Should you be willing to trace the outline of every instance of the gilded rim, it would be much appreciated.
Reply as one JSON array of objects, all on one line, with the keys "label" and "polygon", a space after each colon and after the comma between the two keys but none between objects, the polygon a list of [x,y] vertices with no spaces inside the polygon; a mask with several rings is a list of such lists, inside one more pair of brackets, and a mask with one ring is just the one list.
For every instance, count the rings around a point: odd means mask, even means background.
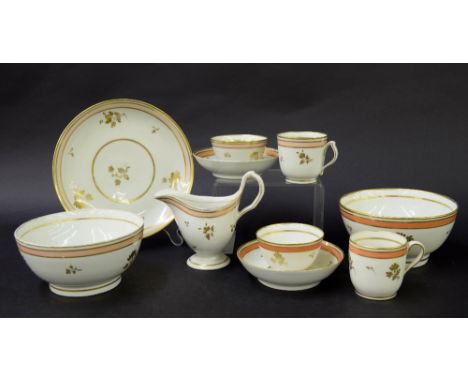
[{"label": "gilded rim", "polygon": [[[325,251],[332,255],[337,261],[335,263],[321,267],[314,267],[310,269],[302,270],[291,270],[273,269],[269,269],[252,264],[248,263],[249,266],[265,271],[272,272],[310,272],[327,269],[340,265],[344,258],[344,252],[337,246],[331,243],[323,240],[320,249]],[[240,262],[243,263],[245,262],[244,257],[253,250],[259,249],[258,240],[252,240],[240,246],[237,251],[237,256]],[[251,246],[253,247],[249,251],[244,254],[241,253]]]},{"label": "gilded rim", "polygon": [[[249,145],[256,144],[254,145],[260,144],[265,145],[267,141],[267,137],[259,135],[251,134],[223,134],[225,135],[215,136],[210,138],[211,144],[215,143],[224,144],[234,145],[240,147],[252,147]],[[230,136],[235,137],[245,136],[247,135],[253,138],[249,139],[223,139],[222,137]]]},{"label": "gilded rim", "polygon": [[[366,217],[370,218],[371,220],[382,221],[403,221],[401,222],[409,221],[418,222],[434,220],[439,220],[457,215],[458,209],[458,205],[456,201],[447,196],[433,192],[419,189],[401,188],[375,188],[373,189],[365,189],[351,192],[346,194],[341,197],[339,203],[340,209],[352,215]],[[454,204],[455,208],[448,213],[433,216],[415,217],[403,217],[389,216],[381,217],[374,215],[361,212],[345,206],[343,202],[344,199],[352,195],[367,192],[371,192],[374,191],[389,191],[390,193],[386,195],[364,197],[359,199],[355,199],[352,201],[359,201],[364,200],[395,197],[396,198],[403,198],[424,200],[441,205],[450,209],[453,209],[449,205],[429,198],[406,195],[401,195],[391,194],[391,192],[402,191],[413,191],[432,194],[448,200]]]},{"label": "gilded rim", "polygon": [[[191,147],[187,138],[182,129],[174,119],[162,110],[146,102],[138,100],[125,98],[117,98],[103,101],[95,104],[82,111],[71,120],[62,132],[57,142],[54,152],[52,164],[52,176],[55,190],[60,203],[65,211],[72,211],[76,209],[68,200],[62,191],[59,183],[60,177],[60,169],[58,166],[63,155],[60,154],[61,147],[65,148],[69,136],[79,124],[78,122],[89,117],[101,109],[105,110],[109,108],[127,108],[139,110],[146,109],[150,111],[149,114],[161,120],[167,127],[167,121],[173,128],[168,126],[180,145],[183,152],[187,152],[184,156],[185,170],[189,169],[187,183],[187,187],[183,192],[190,193],[193,186],[194,178],[194,166]],[[173,215],[167,222],[149,227],[144,227],[144,238],[148,237],[157,233],[165,228],[175,219]]]},{"label": "gilded rim", "polygon": [[[325,133],[317,131],[286,131],[277,134],[277,138],[292,141],[318,141],[327,140],[329,136]],[[310,133],[311,133],[322,134],[322,136],[318,137],[307,137],[299,134]],[[297,136],[289,137],[283,135],[286,134],[297,134]]]},{"label": "gilded rim", "polygon": [[[403,243],[400,241],[387,238],[380,236],[367,236],[357,239],[353,239],[353,235],[351,235],[349,241],[352,244],[356,247],[365,250],[372,250],[387,252],[394,252],[406,248],[408,244],[406,238],[402,237]],[[398,244],[397,246],[389,247],[384,247],[370,246],[359,244],[359,241],[363,240],[380,240],[392,242]],[[369,234],[373,234],[376,235],[376,231]]]},{"label": "gilded rim", "polygon": [[[268,244],[272,246],[288,248],[301,247],[315,244],[323,240],[324,234],[323,230],[317,227],[303,223],[283,222],[285,223],[276,223],[264,226],[257,230],[256,233],[257,241]],[[281,244],[273,242],[263,239],[259,236],[259,232],[267,228],[275,226],[279,224],[283,225],[294,224],[308,226],[312,227],[317,230],[322,234],[318,236],[313,233],[312,232],[298,229],[281,229],[269,232],[267,233],[291,232],[300,232],[310,234],[317,236],[317,240],[310,241],[303,243],[285,244]]]}]

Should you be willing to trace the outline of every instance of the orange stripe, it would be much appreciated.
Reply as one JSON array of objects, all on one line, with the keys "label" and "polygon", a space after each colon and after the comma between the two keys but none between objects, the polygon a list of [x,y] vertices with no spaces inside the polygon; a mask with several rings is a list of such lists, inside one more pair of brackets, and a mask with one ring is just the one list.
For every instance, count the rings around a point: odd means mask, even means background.
[{"label": "orange stripe", "polygon": [[321,242],[315,243],[314,244],[297,247],[289,247],[277,246],[266,243],[260,240],[259,239],[258,244],[259,246],[267,250],[278,252],[293,253],[314,250],[321,247]]},{"label": "orange stripe", "polygon": [[45,249],[41,249],[31,248],[21,244],[17,243],[18,247],[20,251],[29,255],[37,256],[41,257],[60,258],[66,258],[81,257],[97,255],[113,251],[127,247],[142,239],[143,230],[136,235],[129,238],[121,242],[110,245],[97,248],[89,249],[78,249],[70,251],[53,249],[49,250]]},{"label": "orange stripe", "polygon": [[342,209],[340,214],[348,219],[359,223],[368,225],[376,227],[388,228],[403,229],[407,228],[409,229],[413,229],[434,228],[446,225],[454,222],[456,218],[456,214],[452,216],[438,220],[424,221],[389,221],[367,218],[359,216],[354,215]]},{"label": "orange stripe", "polygon": [[327,143],[327,139],[320,141],[313,141],[313,142],[306,140],[295,140],[293,141],[285,140],[278,138],[278,146],[294,148],[313,148],[322,147]]},{"label": "orange stripe", "polygon": [[[340,262],[343,260],[344,256],[342,252],[338,249],[332,245],[328,243],[322,242],[321,249],[326,251],[330,253],[332,255]],[[244,258],[246,254],[259,247],[259,243],[257,242],[253,242],[253,243],[241,249],[242,250],[239,252],[239,256],[242,260]]]},{"label": "orange stripe", "polygon": [[376,251],[366,250],[356,247],[350,243],[349,246],[349,250],[356,254],[366,257],[381,259],[388,259],[401,257],[405,255],[407,250],[406,248],[402,249],[403,250],[393,251],[378,252]]}]

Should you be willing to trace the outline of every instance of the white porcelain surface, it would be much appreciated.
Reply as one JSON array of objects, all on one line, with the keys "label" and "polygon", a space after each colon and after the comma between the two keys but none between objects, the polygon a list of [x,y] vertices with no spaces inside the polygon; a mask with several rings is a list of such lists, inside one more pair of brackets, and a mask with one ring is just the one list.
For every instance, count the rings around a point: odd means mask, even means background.
[{"label": "white porcelain surface", "polygon": [[[338,150],[334,141],[327,142],[327,136],[323,133],[306,131],[300,132],[288,132],[278,134],[278,150],[280,166],[281,170],[289,183],[315,183],[317,179],[327,167],[335,163],[338,157]],[[333,157],[329,162],[325,164],[326,152],[330,146],[333,151]],[[322,140],[324,142],[317,147],[307,147],[313,144],[315,139]],[[281,143],[281,137],[287,139],[286,143]]]},{"label": "white porcelain surface", "polygon": [[[340,200],[340,207],[342,219],[349,234],[364,230],[386,230],[404,235],[410,240],[417,240],[422,242],[426,248],[426,252],[423,258],[416,266],[421,266],[427,263],[430,254],[439,248],[445,241],[453,228],[458,208],[457,203],[445,196],[428,191],[408,189],[373,189],[357,191],[343,196]],[[415,251],[411,250],[407,260],[412,260],[415,255]],[[426,225],[437,225],[432,227]]]},{"label": "white porcelain surface", "polygon": [[324,234],[322,230],[314,226],[300,223],[276,223],[260,228],[256,234],[260,250],[271,268],[279,270],[301,270],[306,269],[313,265],[316,260],[320,250],[321,244]]},{"label": "white porcelain surface", "polygon": [[216,158],[227,161],[242,161],[259,160],[263,158],[267,143],[267,138],[263,136],[248,134],[233,134],[227,135],[216,136],[211,138],[212,148]]},{"label": "white porcelain surface", "polygon": [[[222,251],[230,241],[235,231],[237,222],[243,215],[257,206],[264,194],[264,184],[260,176],[253,171],[249,171],[243,177],[238,191],[232,195],[223,197],[201,196],[181,193],[174,190],[164,190],[157,193],[154,197],[166,203],[173,212],[180,231],[186,242],[196,253],[187,260],[187,265],[195,269],[208,270],[218,269],[227,266],[230,260]],[[259,186],[258,194],[252,203],[240,211],[238,210],[239,204],[246,182],[250,178],[254,179]]]},{"label": "white porcelain surface", "polygon": [[66,210],[89,208],[119,209],[135,213],[145,217],[145,237],[160,231],[174,219],[173,214],[164,204],[154,200],[152,196],[156,191],[172,187],[186,193],[190,192],[193,181],[193,161],[190,146],[183,132],[172,118],[152,105],[140,101],[124,99],[117,99],[98,103],[79,114],[66,128],[58,141],[54,155],[53,172],[55,187],[61,203]]},{"label": "white porcelain surface", "polygon": [[278,154],[276,149],[268,148],[266,149],[263,158],[257,160],[235,161],[229,161],[222,159],[218,159],[214,154],[212,148],[199,150],[193,154],[196,160],[202,167],[211,172],[216,178],[231,179],[240,179],[247,171],[254,171],[259,174],[261,174],[270,168],[276,163]]},{"label": "white porcelain surface", "polygon": [[[387,300],[395,297],[402,284],[405,274],[418,263],[424,254],[424,247],[420,242],[414,241],[408,242],[405,237],[398,234],[386,231],[360,231],[350,236],[349,259],[349,271],[351,280],[357,294],[362,297],[377,300]],[[410,263],[407,263],[407,257],[408,249],[413,247],[419,253]],[[387,258],[379,258],[378,256],[387,256]]]},{"label": "white porcelain surface", "polygon": [[[284,271],[271,269],[268,263],[258,247],[258,242],[255,240],[241,246],[237,251],[237,255],[241,263],[247,271],[259,280],[263,284],[268,287],[281,290],[294,291],[308,289],[316,286],[323,280],[332,274],[342,261],[344,256],[342,251],[334,245],[325,241],[322,242],[322,246],[315,262],[313,266],[307,270],[295,271],[288,270]],[[245,248],[247,253],[243,257],[242,254]]]},{"label": "white porcelain surface", "polygon": [[57,294],[72,297],[88,296],[105,292],[113,288],[119,284],[122,273],[129,268],[137,256],[143,232],[143,220],[136,215],[129,212],[114,210],[87,209],[83,210],[57,213],[31,220],[21,225],[15,232],[15,237],[21,255],[32,271],[40,278],[49,283],[51,291]]}]

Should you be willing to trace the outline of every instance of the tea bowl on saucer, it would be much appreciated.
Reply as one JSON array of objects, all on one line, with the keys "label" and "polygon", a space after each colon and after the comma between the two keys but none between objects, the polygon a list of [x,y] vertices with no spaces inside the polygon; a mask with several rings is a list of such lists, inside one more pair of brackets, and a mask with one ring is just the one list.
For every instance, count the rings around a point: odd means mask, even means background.
[{"label": "tea bowl on saucer", "polygon": [[342,250],[329,242],[323,241],[316,260],[313,266],[305,270],[296,271],[286,270],[278,270],[272,269],[260,250],[257,239],[240,246],[237,252],[237,256],[244,268],[252,275],[257,278],[259,282],[268,287],[275,289],[289,291],[296,291],[309,289],[315,287],[322,281],[333,273],[343,260],[344,255]]},{"label": "tea bowl on saucer", "polygon": [[[344,195],[339,202],[342,219],[349,234],[365,230],[377,231],[382,230],[398,233],[406,237],[409,241],[416,240],[422,242],[426,249],[425,254],[415,267],[423,266],[428,262],[430,254],[439,248],[445,241],[453,228],[458,210],[458,204],[449,197],[432,192],[414,189],[396,188],[384,188],[360,190]],[[418,251],[411,250],[408,256],[408,262],[413,261]]]},{"label": "tea bowl on saucer", "polygon": [[193,155],[200,166],[209,171],[217,178],[226,179],[241,179],[244,174],[249,171],[254,171],[259,174],[261,174],[273,166],[277,162],[278,154],[277,150],[270,148],[266,148],[263,156],[261,159],[251,160],[241,160],[237,161],[221,159],[215,156],[212,148],[207,148],[196,151]]},{"label": "tea bowl on saucer", "polygon": [[50,290],[56,294],[69,297],[81,297],[94,295],[106,292],[116,287],[121,282],[121,274],[131,266],[137,256],[143,234],[143,218],[127,211],[95,209],[84,209],[75,211],[57,213],[33,219],[19,226],[14,234],[20,254],[33,272],[40,278],[49,283]]},{"label": "tea bowl on saucer", "polygon": [[233,134],[229,135],[220,135],[211,138],[211,143],[215,156],[219,159],[223,159],[227,161],[245,161],[262,159],[267,145],[267,138],[263,136],[250,134]]},{"label": "tea bowl on saucer", "polygon": [[312,225],[300,223],[276,223],[260,228],[256,234],[258,245],[262,254],[266,261],[272,269],[281,270],[301,270],[306,269],[313,265],[319,253],[324,234],[322,230]]}]

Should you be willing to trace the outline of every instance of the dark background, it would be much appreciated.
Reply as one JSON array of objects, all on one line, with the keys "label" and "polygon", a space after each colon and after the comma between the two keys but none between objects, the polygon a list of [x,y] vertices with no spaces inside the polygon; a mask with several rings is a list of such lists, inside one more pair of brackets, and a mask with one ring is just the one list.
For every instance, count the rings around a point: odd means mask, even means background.
[{"label": "dark background", "polygon": [[[0,316],[106,316],[271,317],[333,316],[358,317],[447,317],[468,315],[468,270],[465,202],[468,198],[467,175],[468,67],[464,65],[167,65],[0,65],[1,148],[0,152],[1,188]],[[87,107],[102,100],[122,97],[142,99],[164,110],[179,123],[188,137],[193,150],[208,146],[210,136],[222,133],[257,133],[269,136],[269,146],[276,147],[275,134],[285,130],[322,130],[338,143],[341,158],[326,173],[323,180],[326,189],[325,238],[346,250],[348,237],[339,216],[338,201],[342,194],[358,189],[373,187],[405,187],[426,189],[453,197],[460,205],[459,216],[448,242],[432,255],[427,265],[408,274],[396,299],[385,302],[368,301],[355,296],[349,279],[346,261],[327,279],[314,289],[300,292],[277,291],[262,286],[242,268],[234,256],[230,267],[210,272],[194,271],[184,264],[191,252],[188,247],[173,248],[164,232],[146,239],[136,262],[124,276],[121,285],[109,293],[82,299],[69,299],[56,296],[29,270],[15,247],[12,231],[21,223],[37,216],[62,210],[52,186],[51,163],[55,144],[62,130],[73,117]],[[236,246],[254,238],[255,231],[269,217],[251,212],[240,221]],[[196,164],[194,193],[211,194],[212,176]],[[285,195],[273,193],[262,210],[282,214]],[[299,203],[286,211],[297,211],[297,220],[308,220]]]}]

